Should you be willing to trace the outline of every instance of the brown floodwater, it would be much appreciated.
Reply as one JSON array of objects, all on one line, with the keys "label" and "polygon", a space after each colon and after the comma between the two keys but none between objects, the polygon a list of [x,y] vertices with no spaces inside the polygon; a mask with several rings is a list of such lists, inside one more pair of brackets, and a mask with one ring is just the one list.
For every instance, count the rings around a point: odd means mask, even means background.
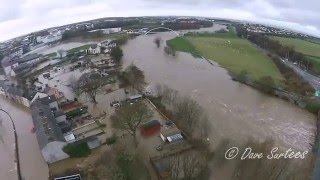
[{"label": "brown floodwater", "polygon": [[[123,47],[124,55],[123,60],[125,66],[133,63],[143,70],[147,80],[152,88],[158,83],[167,85],[185,95],[189,96],[203,106],[209,115],[211,127],[210,142],[215,145],[223,138],[230,138],[240,142],[244,142],[250,138],[261,140],[268,138],[273,138],[280,147],[291,148],[302,150],[310,149],[310,144],[313,143],[315,128],[315,121],[316,117],[312,114],[284,100],[264,94],[252,88],[232,80],[225,69],[215,66],[210,65],[207,61],[194,57],[187,53],[179,52],[176,57],[170,56],[164,53],[163,49],[166,40],[174,38],[177,34],[170,32],[164,32],[155,34],[137,37],[129,42]],[[163,42],[160,48],[157,48],[154,42],[154,37],[161,37]],[[219,25],[216,29],[220,29]]]},{"label": "brown floodwater", "polygon": [[[41,152],[38,145],[36,135],[31,132],[33,125],[31,114],[28,108],[18,105],[14,103],[2,96],[0,96],[0,107],[7,111],[12,117],[15,123],[17,133],[18,137],[18,141],[20,165],[22,177],[26,180],[44,180],[48,179],[48,167],[45,161],[42,156]],[[0,141],[0,179],[6,180],[17,179],[17,171],[14,164],[14,137],[11,123],[8,117],[3,113],[1,113],[2,120],[2,124],[3,124],[0,128],[0,133],[3,141]]]},{"label": "brown floodwater", "polygon": [[[226,70],[217,66],[213,66],[204,60],[195,58],[189,54],[180,52],[174,57],[167,55],[162,51],[166,40],[174,38],[175,34],[171,32],[165,32],[144,36],[140,36],[130,41],[123,47],[124,53],[124,66],[134,63],[145,72],[146,78],[152,87],[159,83],[165,84],[181,93],[189,96],[203,106],[209,115],[211,128],[210,141],[214,146],[223,138],[231,138],[240,142],[244,142],[250,138],[265,139],[269,137],[274,138],[279,146],[288,147],[301,150],[310,149],[310,146],[313,142],[313,135],[315,131],[315,121],[316,117],[312,114],[286,101],[266,95],[248,86],[232,81]],[[29,110],[10,101],[4,97],[0,97],[0,106],[11,114],[15,123],[19,140],[19,144],[20,162],[22,175],[25,180],[44,180],[48,178],[48,167],[42,156],[38,146],[36,135],[30,131],[33,126],[31,115]],[[1,113],[2,121],[0,128],[0,179],[17,179],[17,172],[14,161],[14,138],[12,130],[12,126],[8,118],[5,114]],[[159,49],[153,42],[155,37],[160,37],[164,41]],[[68,163],[64,162],[55,164],[61,171],[65,169]],[[205,30],[211,31],[223,28],[223,26],[218,25]],[[69,163],[73,166],[78,163]],[[110,98],[117,98],[117,95]]]}]

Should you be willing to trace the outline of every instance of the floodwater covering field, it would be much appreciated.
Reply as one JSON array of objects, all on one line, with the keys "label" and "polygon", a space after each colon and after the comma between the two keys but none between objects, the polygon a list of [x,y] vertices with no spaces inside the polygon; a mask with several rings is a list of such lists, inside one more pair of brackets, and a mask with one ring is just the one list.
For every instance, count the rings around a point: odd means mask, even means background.
[{"label": "floodwater covering field", "polygon": [[[171,32],[164,32],[151,35],[141,36],[129,41],[123,48],[124,54],[123,60],[125,66],[134,63],[145,72],[146,78],[152,87],[159,83],[167,85],[182,94],[190,96],[206,109],[209,115],[212,130],[210,136],[210,142],[214,147],[222,138],[229,138],[240,142],[244,142],[251,138],[260,139],[273,138],[279,146],[302,150],[309,149],[313,141],[315,129],[315,121],[316,117],[312,114],[284,100],[266,95],[248,86],[232,81],[226,70],[220,67],[210,65],[207,61],[194,57],[188,53],[179,52],[175,57],[165,54],[163,50],[164,42],[177,36]],[[159,49],[153,42],[155,37],[160,37],[163,43]],[[236,61],[236,56],[232,58]],[[219,29],[222,27],[215,27]]]}]

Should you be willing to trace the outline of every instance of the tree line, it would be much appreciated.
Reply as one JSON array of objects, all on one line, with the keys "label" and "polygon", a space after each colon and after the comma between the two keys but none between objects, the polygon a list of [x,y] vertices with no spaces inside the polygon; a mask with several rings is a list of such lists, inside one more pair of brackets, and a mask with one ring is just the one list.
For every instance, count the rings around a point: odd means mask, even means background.
[{"label": "tree line", "polygon": [[236,26],[237,35],[242,38],[247,38],[248,40],[262,48],[267,50],[272,53],[284,58],[288,58],[289,61],[295,62],[299,62],[305,67],[307,67],[312,68],[312,64],[309,64],[308,60],[305,55],[301,53],[296,51],[293,46],[289,46],[283,45],[278,41],[270,38],[267,35],[259,33],[248,32],[244,26],[242,25],[236,25],[235,28]]}]

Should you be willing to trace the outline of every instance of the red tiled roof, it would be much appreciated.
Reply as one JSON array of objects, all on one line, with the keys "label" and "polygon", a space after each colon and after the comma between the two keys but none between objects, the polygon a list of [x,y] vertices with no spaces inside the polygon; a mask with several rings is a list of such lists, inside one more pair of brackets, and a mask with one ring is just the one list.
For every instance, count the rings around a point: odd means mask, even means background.
[{"label": "red tiled roof", "polygon": [[61,107],[63,110],[63,111],[67,111],[71,109],[78,108],[82,106],[80,103],[73,101],[75,102],[72,102],[68,104],[66,104]]}]

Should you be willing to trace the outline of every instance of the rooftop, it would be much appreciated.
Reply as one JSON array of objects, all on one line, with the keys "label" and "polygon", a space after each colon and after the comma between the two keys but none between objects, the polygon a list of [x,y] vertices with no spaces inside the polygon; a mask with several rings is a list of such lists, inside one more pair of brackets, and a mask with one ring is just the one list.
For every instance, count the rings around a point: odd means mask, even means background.
[{"label": "rooftop", "polygon": [[29,55],[28,55],[20,59],[19,60],[20,63],[22,63],[30,61],[34,59],[39,58],[42,56],[38,54],[31,54]]},{"label": "rooftop", "polygon": [[166,127],[162,128],[160,133],[165,137],[168,137],[181,133],[181,130],[179,129],[175,126],[171,127]]},{"label": "rooftop", "polygon": [[64,142],[65,140],[63,135],[60,129],[56,123],[56,121],[50,108],[49,105],[39,99],[37,99],[31,106],[31,108],[32,116],[36,134],[40,148],[41,149],[42,149],[49,143],[55,141],[60,141]]}]

